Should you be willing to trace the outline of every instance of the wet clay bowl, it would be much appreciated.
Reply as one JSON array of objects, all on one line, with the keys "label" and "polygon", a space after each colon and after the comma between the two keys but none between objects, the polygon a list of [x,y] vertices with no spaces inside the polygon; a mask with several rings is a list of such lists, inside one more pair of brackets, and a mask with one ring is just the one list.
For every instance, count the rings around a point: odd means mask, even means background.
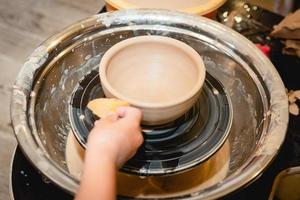
[{"label": "wet clay bowl", "polygon": [[205,79],[205,69],[202,58],[193,48],[178,40],[161,36],[138,36],[120,42],[111,47],[104,55],[100,63],[100,77],[102,86],[106,97],[113,98],[117,98],[126,101],[132,106],[139,108],[143,111],[142,125],[156,125],[168,123],[178,118],[189,110],[198,98]]}]

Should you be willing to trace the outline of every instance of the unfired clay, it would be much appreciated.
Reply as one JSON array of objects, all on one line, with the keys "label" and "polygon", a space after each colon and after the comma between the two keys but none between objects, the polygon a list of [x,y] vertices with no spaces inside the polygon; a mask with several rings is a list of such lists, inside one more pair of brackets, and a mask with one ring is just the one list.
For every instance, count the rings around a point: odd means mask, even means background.
[{"label": "unfired clay", "polygon": [[100,76],[103,89],[106,97],[117,98],[127,102],[131,105],[142,109],[143,113],[143,124],[161,124],[169,122],[179,117],[189,110],[198,97],[205,78],[205,68],[201,57],[196,51],[186,44],[177,40],[160,36],[141,36],[125,40],[115,45],[108,50],[103,57],[100,63]]}]

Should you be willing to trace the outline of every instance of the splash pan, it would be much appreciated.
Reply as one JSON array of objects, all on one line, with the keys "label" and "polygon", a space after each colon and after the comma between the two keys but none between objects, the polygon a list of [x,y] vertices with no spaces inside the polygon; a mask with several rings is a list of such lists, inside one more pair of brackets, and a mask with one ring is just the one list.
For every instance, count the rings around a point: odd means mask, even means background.
[{"label": "splash pan", "polygon": [[[231,192],[245,185],[258,176],[271,161],[277,153],[284,139],[288,120],[287,98],[283,84],[277,72],[271,63],[251,42],[232,30],[218,23],[205,18],[174,12],[162,10],[130,10],[92,16],[69,27],[45,41],[40,47],[35,50],[23,67],[14,86],[11,107],[11,114],[14,130],[20,146],[29,159],[38,169],[52,181],[69,192],[75,193],[79,183],[77,176],[71,175],[66,162],[66,142],[69,134],[73,134],[69,114],[69,102],[75,87],[83,77],[91,72],[99,63],[103,54],[113,45],[124,39],[141,35],[160,35],[177,39],[186,43],[195,49],[203,58],[208,73],[222,84],[232,103],[232,123],[227,142],[228,148],[222,147],[217,153],[225,148],[228,164],[223,176],[210,184],[205,184],[192,190],[183,190],[180,194],[176,193],[174,176],[163,176],[155,179],[154,185],[163,187],[162,183],[170,183],[169,193],[160,194],[143,192],[143,195],[120,192],[119,194],[130,198],[138,196],[144,198],[164,198],[171,197],[179,199],[215,199]],[[214,159],[214,164],[205,165],[209,160],[203,163],[208,169],[214,169],[219,159]],[[131,178],[125,181],[129,186],[131,179],[135,183],[144,183]],[[179,173],[175,179],[184,178]],[[160,178],[168,181],[163,182]]]}]

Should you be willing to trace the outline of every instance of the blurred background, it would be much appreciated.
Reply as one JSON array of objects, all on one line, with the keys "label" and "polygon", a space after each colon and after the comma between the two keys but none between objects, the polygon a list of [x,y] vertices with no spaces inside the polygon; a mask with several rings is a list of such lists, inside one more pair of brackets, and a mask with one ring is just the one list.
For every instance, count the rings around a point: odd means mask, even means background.
[{"label": "blurred background", "polygon": [[286,15],[297,8],[299,8],[300,2],[299,0],[248,0],[249,3],[255,4],[266,9],[284,16]]}]

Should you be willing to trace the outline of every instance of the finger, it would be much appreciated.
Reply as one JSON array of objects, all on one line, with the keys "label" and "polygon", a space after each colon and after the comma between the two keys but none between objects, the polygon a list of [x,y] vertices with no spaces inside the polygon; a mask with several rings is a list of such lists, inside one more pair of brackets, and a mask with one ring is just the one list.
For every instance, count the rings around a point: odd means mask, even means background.
[{"label": "finger", "polygon": [[119,107],[117,107],[116,110],[117,113],[120,118],[126,117],[125,116],[126,112],[126,108],[128,107],[121,106]]},{"label": "finger", "polygon": [[139,123],[140,122],[142,117],[142,113],[141,110],[138,109],[133,107],[120,107],[120,112],[122,112],[124,120],[129,121],[135,121]]},{"label": "finger", "polygon": [[100,125],[101,121],[102,120],[97,120],[94,122],[94,126],[96,126]]},{"label": "finger", "polygon": [[141,132],[137,134],[140,134],[136,136],[135,138],[136,142],[135,140],[136,144],[136,148],[137,148],[139,147],[143,144],[144,140],[142,133]]},{"label": "finger", "polygon": [[115,112],[110,112],[103,118],[104,120],[115,121],[119,118],[117,113]]}]

